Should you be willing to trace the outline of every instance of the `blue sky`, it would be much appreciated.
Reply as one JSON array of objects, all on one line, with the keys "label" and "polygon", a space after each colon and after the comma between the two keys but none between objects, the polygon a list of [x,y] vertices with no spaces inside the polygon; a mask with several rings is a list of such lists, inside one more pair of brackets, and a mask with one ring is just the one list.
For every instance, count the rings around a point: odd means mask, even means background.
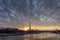
[{"label": "blue sky", "polygon": [[[60,0],[0,0],[0,25],[1,27],[18,27],[18,26],[21,26],[27,23],[29,23],[31,21],[32,23],[35,23],[36,25],[42,25],[42,26],[60,26]],[[37,23],[37,24],[36,24]]]}]

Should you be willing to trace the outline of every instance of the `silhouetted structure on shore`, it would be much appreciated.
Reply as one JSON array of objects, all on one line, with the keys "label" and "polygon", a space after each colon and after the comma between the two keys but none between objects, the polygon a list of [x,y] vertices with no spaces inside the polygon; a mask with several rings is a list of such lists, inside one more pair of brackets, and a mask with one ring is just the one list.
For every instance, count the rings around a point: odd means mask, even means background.
[{"label": "silhouetted structure on shore", "polygon": [[36,34],[45,32],[56,33],[60,34],[60,30],[49,31],[45,31],[37,30],[31,30],[31,23],[29,23],[29,30],[25,31],[16,29],[17,28],[10,28],[0,29],[0,36],[4,35],[2,36],[7,35],[19,35],[30,34]]},{"label": "silhouetted structure on shore", "polygon": [[30,34],[36,34],[45,32],[56,33],[60,34],[60,30],[49,31],[45,31],[35,30],[28,30],[26,31],[20,30],[13,28],[8,28],[4,29],[0,29],[0,36],[4,35],[4,34],[12,36],[10,35],[19,35]]}]

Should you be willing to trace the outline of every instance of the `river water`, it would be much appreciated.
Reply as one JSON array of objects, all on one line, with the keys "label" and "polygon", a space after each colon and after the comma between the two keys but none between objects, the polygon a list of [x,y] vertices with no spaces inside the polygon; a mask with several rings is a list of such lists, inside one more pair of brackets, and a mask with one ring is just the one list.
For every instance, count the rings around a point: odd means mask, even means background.
[{"label": "river water", "polygon": [[60,40],[60,34],[50,33],[42,33],[38,34],[29,34],[16,36],[0,36],[0,40]]}]

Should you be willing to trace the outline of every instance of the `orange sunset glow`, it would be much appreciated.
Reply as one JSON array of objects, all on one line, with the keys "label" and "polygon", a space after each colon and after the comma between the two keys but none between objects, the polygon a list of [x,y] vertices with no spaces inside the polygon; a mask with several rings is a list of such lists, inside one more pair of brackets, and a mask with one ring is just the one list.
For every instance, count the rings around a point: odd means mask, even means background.
[{"label": "orange sunset glow", "polygon": [[[60,27],[31,27],[31,30],[57,30],[55,29],[60,30]],[[22,30],[26,31],[29,30],[29,27],[22,27],[17,29]]]},{"label": "orange sunset glow", "polygon": [[[47,31],[51,30],[49,31],[56,30],[60,30],[60,27],[58,26],[43,26],[32,24],[30,24],[31,28],[31,30],[43,30],[41,31],[49,30]],[[29,24],[26,24],[24,25],[17,29],[25,31],[29,30]]]}]

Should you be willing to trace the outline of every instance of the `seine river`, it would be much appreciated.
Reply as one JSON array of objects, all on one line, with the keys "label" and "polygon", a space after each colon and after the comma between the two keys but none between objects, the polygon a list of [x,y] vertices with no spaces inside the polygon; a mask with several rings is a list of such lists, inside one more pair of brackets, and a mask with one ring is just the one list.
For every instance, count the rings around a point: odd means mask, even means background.
[{"label": "seine river", "polygon": [[0,40],[60,40],[60,34],[50,33],[42,33],[38,34],[29,34],[16,36],[0,36]]}]

